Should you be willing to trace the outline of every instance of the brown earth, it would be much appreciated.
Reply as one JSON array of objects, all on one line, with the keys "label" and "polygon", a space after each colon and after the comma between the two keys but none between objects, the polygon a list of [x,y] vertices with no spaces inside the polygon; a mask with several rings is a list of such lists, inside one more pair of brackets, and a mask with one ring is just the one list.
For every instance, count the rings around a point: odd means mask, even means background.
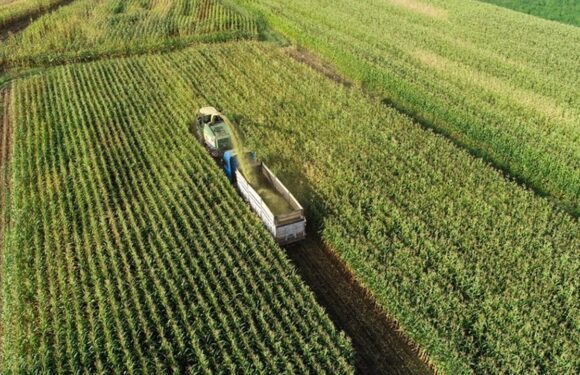
[{"label": "brown earth", "polygon": [[397,323],[390,319],[377,303],[369,291],[360,285],[348,268],[338,257],[334,251],[326,246],[317,238],[310,237],[303,242],[286,248],[286,252],[296,267],[302,278],[314,293],[319,304],[324,307],[334,324],[349,336],[355,351],[356,371],[361,374],[434,374],[433,369],[427,365],[428,358],[400,332]]},{"label": "brown earth", "polygon": [[333,66],[311,52],[303,48],[302,47],[290,47],[284,48],[284,51],[291,57],[297,61],[305,64],[332,80],[340,84],[348,87],[352,86],[352,82],[347,79],[338,73]]}]

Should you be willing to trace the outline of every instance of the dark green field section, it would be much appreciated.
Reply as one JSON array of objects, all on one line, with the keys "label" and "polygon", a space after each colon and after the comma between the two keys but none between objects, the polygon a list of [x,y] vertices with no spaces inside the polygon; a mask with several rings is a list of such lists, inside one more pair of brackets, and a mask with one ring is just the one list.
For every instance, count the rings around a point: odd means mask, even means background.
[{"label": "dark green field section", "polygon": [[[12,230],[5,256],[5,355],[11,369],[30,362],[33,368],[75,368],[84,362],[114,368],[125,363],[166,367],[198,363],[199,353],[180,356],[180,343],[209,339],[208,365],[213,366],[228,359],[241,366],[250,358],[254,367],[312,367],[346,371],[350,350],[319,310],[264,231],[186,130],[197,108],[210,104],[224,110],[245,138],[246,147],[255,149],[307,209],[311,229],[319,225],[326,240],[414,342],[422,348],[436,367],[447,373],[569,373],[578,367],[579,280],[580,227],[578,221],[548,201],[506,179],[488,165],[380,102],[329,80],[273,46],[261,43],[235,43],[187,49],[182,52],[62,67],[14,84],[14,134],[12,218],[18,230]],[[264,349],[279,355],[273,364],[260,355]],[[62,362],[50,354],[63,351]],[[33,347],[45,355],[33,356]]]},{"label": "dark green field section", "polygon": [[[231,186],[225,176],[188,131],[188,121],[204,100],[190,92],[167,90],[166,82],[178,80],[163,65],[171,63],[168,57],[156,57],[149,60],[123,60],[59,68],[12,84],[11,118],[14,130],[11,169],[10,223],[2,251],[2,373],[210,373],[220,371],[270,373],[352,373],[352,350],[345,336],[339,333],[299,278],[290,262]],[[191,68],[201,80],[206,69],[198,67],[212,61],[199,50],[190,50]],[[231,53],[233,59],[247,58],[256,47],[210,48],[211,53]]]},{"label": "dark green field section", "polygon": [[434,129],[471,153],[491,163],[510,177],[531,188],[539,195],[550,197],[576,217],[580,212],[580,69],[580,29],[475,1],[453,0],[259,0],[238,2],[252,9],[273,28],[294,43],[311,50],[337,68],[339,72],[382,100],[387,105],[409,116],[426,128]]},{"label": "dark green field section", "polygon": [[580,25],[580,2],[576,0],[480,0],[482,1],[521,12],[551,20],[570,24],[579,27]]}]

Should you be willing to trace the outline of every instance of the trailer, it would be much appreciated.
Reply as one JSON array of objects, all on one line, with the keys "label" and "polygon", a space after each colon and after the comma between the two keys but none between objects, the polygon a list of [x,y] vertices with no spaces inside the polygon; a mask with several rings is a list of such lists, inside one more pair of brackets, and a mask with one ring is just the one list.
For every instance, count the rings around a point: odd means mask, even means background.
[{"label": "trailer", "polygon": [[251,152],[245,155],[244,170],[252,176],[245,176],[241,169],[236,154],[232,149],[224,153],[223,161],[225,173],[236,187],[240,194],[250,205],[253,210],[260,218],[268,230],[280,245],[285,245],[306,239],[306,220],[303,207],[282,183],[263,162],[257,161],[255,153]]}]

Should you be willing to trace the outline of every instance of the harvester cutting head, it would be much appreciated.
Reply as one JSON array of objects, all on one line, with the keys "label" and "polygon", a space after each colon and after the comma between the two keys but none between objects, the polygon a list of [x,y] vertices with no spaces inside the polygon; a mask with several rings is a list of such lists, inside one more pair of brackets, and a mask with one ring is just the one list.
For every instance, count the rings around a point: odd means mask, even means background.
[{"label": "harvester cutting head", "polygon": [[216,108],[212,107],[204,107],[200,109],[198,113],[198,117],[201,116],[205,117],[204,121],[206,122],[210,122],[213,118],[217,117],[221,117],[222,115]]}]

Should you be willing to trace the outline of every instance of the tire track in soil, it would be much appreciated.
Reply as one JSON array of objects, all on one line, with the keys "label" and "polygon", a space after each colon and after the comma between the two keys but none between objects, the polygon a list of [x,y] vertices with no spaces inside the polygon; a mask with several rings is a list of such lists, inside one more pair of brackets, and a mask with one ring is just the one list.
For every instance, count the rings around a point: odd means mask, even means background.
[{"label": "tire track in soil", "polygon": [[324,60],[307,49],[295,46],[283,48],[284,52],[293,59],[308,66],[323,75],[327,78],[337,83],[346,87],[352,87],[353,83],[345,77],[340,74],[332,65],[324,61]]},{"label": "tire track in soil", "polygon": [[[12,131],[12,127],[10,115],[10,100],[11,96],[9,87],[6,89],[0,89],[0,180],[0,290],[2,290],[3,275],[2,270],[3,265],[2,263],[4,247],[4,233],[9,221],[7,206],[7,195],[9,192],[9,164],[11,153]],[[0,320],[0,349],[3,347],[3,326]],[[3,309],[3,302],[0,296],[0,316],[2,315]],[[2,350],[0,350],[0,369],[2,361]]]},{"label": "tire track in soil", "polygon": [[299,274],[314,293],[319,304],[324,307],[327,313],[338,328],[344,331],[350,338],[355,351],[355,366],[357,374],[433,374],[434,370],[426,364],[428,360],[427,356],[402,335],[395,322],[389,319],[368,291],[357,282],[353,275],[333,251],[322,243],[321,239],[309,237],[302,242],[285,248],[287,254],[298,270]]}]

